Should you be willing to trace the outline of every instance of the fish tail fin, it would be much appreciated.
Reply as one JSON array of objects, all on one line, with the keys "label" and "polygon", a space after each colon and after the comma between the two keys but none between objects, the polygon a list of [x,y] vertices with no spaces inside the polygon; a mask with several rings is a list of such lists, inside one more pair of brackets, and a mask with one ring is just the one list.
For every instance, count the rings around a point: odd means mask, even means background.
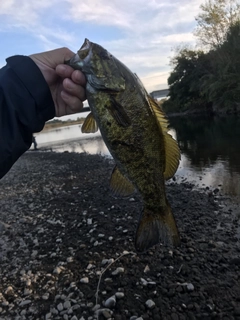
[{"label": "fish tail fin", "polygon": [[171,244],[177,247],[180,243],[180,238],[177,226],[170,206],[166,200],[166,206],[158,212],[154,212],[144,207],[137,230],[135,240],[135,247],[138,252],[143,252],[155,245],[161,242],[165,244]]}]

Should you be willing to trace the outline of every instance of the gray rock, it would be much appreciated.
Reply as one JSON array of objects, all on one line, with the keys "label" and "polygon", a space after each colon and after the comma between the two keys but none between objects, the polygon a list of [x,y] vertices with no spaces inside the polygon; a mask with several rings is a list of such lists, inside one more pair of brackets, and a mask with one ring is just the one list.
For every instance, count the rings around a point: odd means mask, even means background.
[{"label": "gray rock", "polygon": [[57,306],[58,311],[62,311],[63,309],[63,304],[61,303],[60,302]]},{"label": "gray rock", "polygon": [[153,309],[155,306],[155,302],[152,300],[150,299],[146,301],[145,305],[146,305],[148,309]]},{"label": "gray rock", "polygon": [[123,267],[118,267],[114,272],[113,270],[112,275],[117,275],[123,273],[124,273],[124,268]]},{"label": "gray rock", "polygon": [[20,306],[22,307],[31,303],[33,301],[29,300],[22,300],[19,305]]},{"label": "gray rock", "polygon": [[71,306],[71,302],[68,300],[64,302],[63,305],[64,309],[69,309]]},{"label": "gray rock", "polygon": [[194,287],[192,283],[188,283],[187,286],[187,290],[190,291],[194,291]]},{"label": "gray rock", "polygon": [[113,308],[116,304],[116,298],[117,297],[113,296],[109,298],[104,302],[104,306],[107,308]]},{"label": "gray rock", "polygon": [[81,278],[80,281],[81,283],[85,284],[89,283],[89,278],[87,277],[83,277],[85,278]]},{"label": "gray rock", "polygon": [[117,299],[121,299],[125,296],[123,292],[117,292],[115,295]]},{"label": "gray rock", "polygon": [[45,320],[51,319],[52,313],[50,312],[45,315]]},{"label": "gray rock", "polygon": [[103,309],[101,314],[107,319],[111,318],[112,312],[111,310],[107,309]]}]

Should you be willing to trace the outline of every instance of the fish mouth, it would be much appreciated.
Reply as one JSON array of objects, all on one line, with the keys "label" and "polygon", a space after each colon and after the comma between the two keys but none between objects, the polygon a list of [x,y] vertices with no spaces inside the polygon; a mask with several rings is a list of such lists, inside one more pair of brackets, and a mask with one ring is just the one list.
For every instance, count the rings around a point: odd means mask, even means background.
[{"label": "fish mouth", "polygon": [[77,55],[79,57],[79,61],[84,61],[85,65],[91,58],[92,54],[91,55],[92,51],[92,48],[93,44],[87,39],[86,38],[81,48],[78,50]]},{"label": "fish mouth", "polygon": [[79,58],[83,60],[87,57],[89,53],[91,48],[92,48],[92,43],[87,39],[86,38],[82,46],[78,52]]},{"label": "fish mouth", "polygon": [[93,44],[87,39],[86,38],[82,46],[78,51],[67,63],[68,64],[76,69],[79,69],[83,71],[84,67],[85,66],[86,66],[91,58],[92,54],[92,46]]}]

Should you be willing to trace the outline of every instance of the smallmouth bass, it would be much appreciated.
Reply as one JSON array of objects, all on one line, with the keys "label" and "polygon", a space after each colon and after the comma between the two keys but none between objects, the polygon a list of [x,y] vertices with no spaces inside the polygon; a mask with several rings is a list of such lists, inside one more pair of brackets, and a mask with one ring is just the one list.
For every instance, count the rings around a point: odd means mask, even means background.
[{"label": "smallmouth bass", "polygon": [[86,93],[91,112],[87,117],[82,127],[82,132],[96,132],[99,128],[104,141],[116,163],[110,182],[110,186],[115,195],[129,196],[136,188],[140,193],[143,200],[143,209],[136,232],[135,243],[136,250],[141,252],[161,242],[178,245],[180,241],[178,229],[165,193],[165,181],[174,175],[179,165],[180,153],[177,143],[168,132],[168,122],[162,110],[158,105],[147,93],[138,77],[104,48],[86,39],[84,43],[76,55],[65,63],[82,71],[87,78]]}]

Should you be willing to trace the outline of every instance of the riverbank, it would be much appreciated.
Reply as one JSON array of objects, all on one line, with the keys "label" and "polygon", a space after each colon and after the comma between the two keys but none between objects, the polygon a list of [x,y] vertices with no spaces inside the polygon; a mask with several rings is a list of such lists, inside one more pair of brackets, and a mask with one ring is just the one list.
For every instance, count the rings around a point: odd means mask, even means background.
[{"label": "riverbank", "polygon": [[[113,166],[112,160],[96,155],[69,153],[37,152],[31,151],[22,156],[7,175],[0,182],[0,319],[66,319],[73,320],[96,319],[96,309],[99,314],[99,319],[154,319],[240,319],[240,257],[238,215],[233,212],[236,208],[215,189],[194,190],[194,185],[187,183],[176,184],[171,180],[167,186],[167,194],[178,224],[181,237],[181,245],[178,249],[166,248],[160,245],[144,254],[136,255],[133,243],[135,231],[141,207],[141,202],[138,194],[126,199],[117,199],[110,196],[108,182]],[[98,287],[99,275],[114,259],[115,261],[102,276],[99,288],[97,304],[95,295]],[[120,258],[124,251],[133,252]]]}]

